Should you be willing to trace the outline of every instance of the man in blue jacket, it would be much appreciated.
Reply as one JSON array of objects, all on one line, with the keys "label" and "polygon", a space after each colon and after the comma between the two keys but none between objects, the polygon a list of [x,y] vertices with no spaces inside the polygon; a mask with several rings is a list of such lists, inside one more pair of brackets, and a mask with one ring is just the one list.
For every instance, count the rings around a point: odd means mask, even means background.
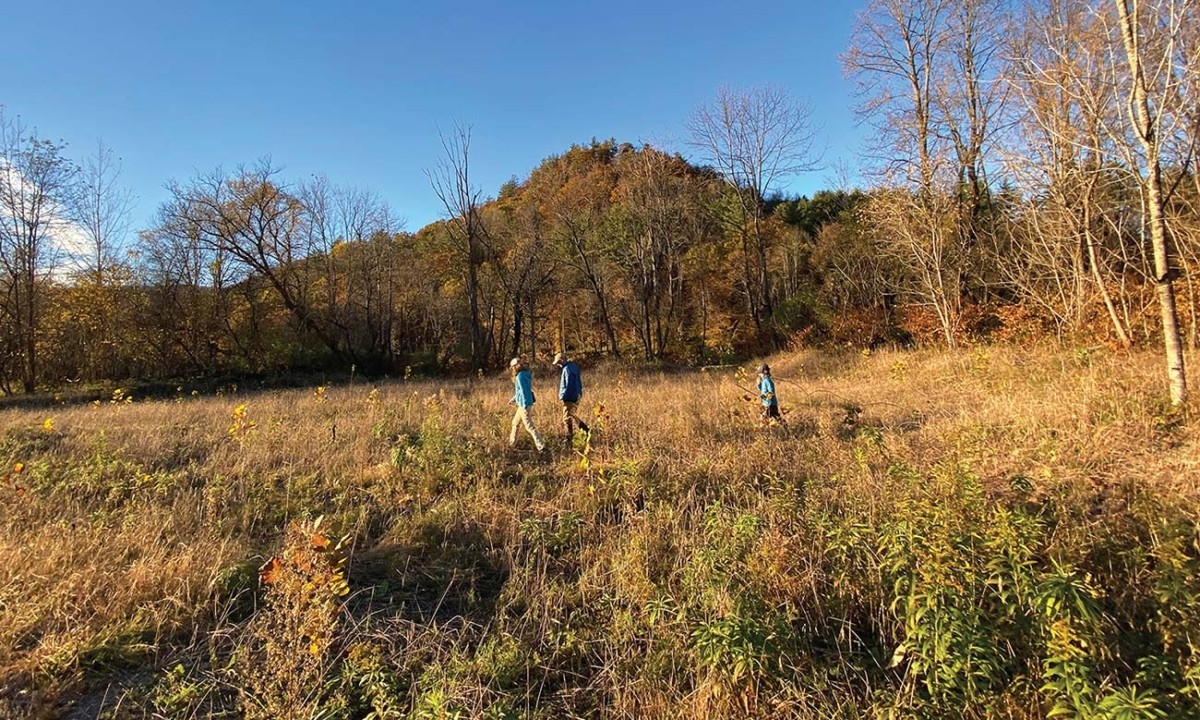
[{"label": "man in blue jacket", "polygon": [[757,385],[763,407],[762,415],[764,422],[777,421],[782,421],[777,397],[775,391],[775,386],[769,366],[765,363],[760,365]]},{"label": "man in blue jacket", "polygon": [[536,401],[532,386],[532,375],[530,370],[526,368],[523,361],[519,358],[513,358],[510,363],[510,367],[514,380],[514,395],[509,404],[516,406],[516,411],[512,421],[509,439],[509,446],[515,446],[518,427],[522,425],[532,438],[538,451],[544,451],[546,446],[530,415],[532,407]]},{"label": "man in blue jacket", "polygon": [[553,364],[561,370],[561,375],[559,389],[559,397],[563,404],[563,419],[566,427],[568,444],[573,440],[576,424],[583,433],[590,433],[589,427],[577,414],[578,404],[582,397],[583,391],[583,385],[580,370],[577,364],[566,357],[563,353],[559,352],[554,356]]}]

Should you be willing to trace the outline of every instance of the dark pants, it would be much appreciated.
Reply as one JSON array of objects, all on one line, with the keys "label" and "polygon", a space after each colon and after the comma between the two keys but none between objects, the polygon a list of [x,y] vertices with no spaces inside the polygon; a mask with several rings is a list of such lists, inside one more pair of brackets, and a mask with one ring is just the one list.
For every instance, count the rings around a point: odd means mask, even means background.
[{"label": "dark pants", "polygon": [[769,420],[773,419],[778,420],[782,420],[782,417],[780,413],[778,404],[773,402],[773,403],[764,406],[762,416],[763,420]]},{"label": "dark pants", "polygon": [[575,425],[577,424],[579,429],[586,433],[590,432],[586,423],[578,417],[577,411],[578,403],[563,401],[563,418],[566,428],[568,438],[573,437],[575,432]]}]

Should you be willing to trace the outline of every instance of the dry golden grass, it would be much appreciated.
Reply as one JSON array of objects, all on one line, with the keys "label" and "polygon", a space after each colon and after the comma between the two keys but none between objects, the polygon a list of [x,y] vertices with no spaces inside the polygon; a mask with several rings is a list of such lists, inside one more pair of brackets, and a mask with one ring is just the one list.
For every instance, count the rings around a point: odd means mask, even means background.
[{"label": "dry golden grass", "polygon": [[[535,371],[536,421],[552,445],[549,459],[536,458],[527,435],[507,448],[510,384],[506,376],[192,397],[186,387],[173,399],[3,410],[0,463],[24,466],[0,490],[0,717],[199,716],[239,707],[237,671],[228,666],[261,595],[255,572],[280,546],[288,520],[319,517],[350,541],[347,563],[352,595],[343,624],[344,641],[321,666],[380,676],[412,717],[478,717],[490,708],[616,717],[737,716],[815,717],[831,712],[831,698],[843,697],[848,718],[870,704],[869,690],[803,689],[776,671],[750,683],[678,665],[699,617],[733,617],[746,601],[738,586],[697,579],[720,573],[712,532],[737,537],[741,512],[753,526],[736,566],[758,582],[753,597],[771,613],[828,624],[828,605],[837,593],[885,608],[887,588],[849,587],[812,549],[813,519],[847,514],[876,525],[896,509],[896,466],[932,476],[949,467],[967,467],[990,497],[1007,498],[1014,477],[1029,482],[1033,496],[1071,504],[1077,525],[1061,524],[1060,536],[1082,537],[1136,486],[1196,522],[1200,452],[1194,423],[1166,408],[1157,355],[992,347],[956,352],[803,353],[771,359],[788,424],[763,429],[732,368],[670,374],[612,365],[586,372],[586,409],[603,408],[588,456],[564,445],[548,367]],[[844,617],[885,635],[894,620]],[[656,636],[685,643],[656,655]],[[797,502],[822,509],[801,523]],[[1010,715],[1035,717],[1046,708],[1034,704]]]}]

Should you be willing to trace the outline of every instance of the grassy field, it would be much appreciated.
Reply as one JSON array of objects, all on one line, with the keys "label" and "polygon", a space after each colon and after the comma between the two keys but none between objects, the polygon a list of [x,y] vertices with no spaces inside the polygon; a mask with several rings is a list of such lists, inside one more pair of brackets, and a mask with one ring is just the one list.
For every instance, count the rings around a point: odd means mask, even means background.
[{"label": "grassy field", "polygon": [[538,457],[523,434],[516,449],[507,448],[509,378],[364,384],[258,393],[241,388],[149,401],[116,393],[101,401],[0,410],[0,717],[497,718],[845,717],[1102,718],[1195,717],[1200,710],[1200,451],[1194,419],[1168,410],[1158,355],[998,347],[955,352],[808,353],[772,358],[787,424],[763,428],[739,384],[753,384],[735,368],[665,374],[615,366],[585,371],[592,443],[566,446],[547,366],[535,369],[536,419],[551,443],[549,457]]}]

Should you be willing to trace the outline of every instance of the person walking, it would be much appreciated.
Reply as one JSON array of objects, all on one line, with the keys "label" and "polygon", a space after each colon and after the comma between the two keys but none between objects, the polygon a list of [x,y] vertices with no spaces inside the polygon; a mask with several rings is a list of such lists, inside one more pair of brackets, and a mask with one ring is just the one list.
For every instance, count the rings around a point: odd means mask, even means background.
[{"label": "person walking", "polygon": [[757,386],[763,407],[762,418],[764,422],[776,421],[781,422],[782,418],[780,411],[774,383],[769,366],[765,362],[759,366],[759,370]]},{"label": "person walking", "polygon": [[571,443],[574,437],[576,424],[584,434],[590,434],[589,426],[577,414],[578,404],[582,397],[583,391],[583,384],[580,370],[577,364],[566,357],[563,352],[559,352],[554,357],[553,364],[561,370],[559,389],[559,398],[563,404],[563,420],[566,427],[567,443]]},{"label": "person walking", "polygon": [[521,358],[515,356],[510,362],[510,368],[514,381],[514,395],[510,402],[516,409],[511,425],[509,440],[510,447],[515,446],[518,429],[522,424],[532,438],[538,451],[544,451],[546,446],[530,415],[531,410],[536,401],[532,386],[532,373],[524,364]]}]

